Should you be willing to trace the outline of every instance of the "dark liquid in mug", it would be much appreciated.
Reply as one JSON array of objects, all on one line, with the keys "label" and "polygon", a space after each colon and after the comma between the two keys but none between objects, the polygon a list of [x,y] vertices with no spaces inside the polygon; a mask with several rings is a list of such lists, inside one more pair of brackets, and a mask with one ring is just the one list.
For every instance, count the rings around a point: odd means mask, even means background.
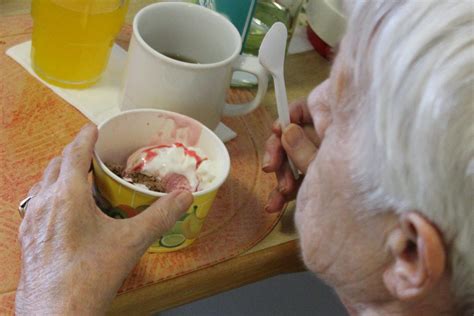
[{"label": "dark liquid in mug", "polygon": [[161,53],[164,55],[168,57],[182,62],[195,64],[199,64],[199,62],[194,59],[190,58],[187,57],[180,54],[168,53]]}]

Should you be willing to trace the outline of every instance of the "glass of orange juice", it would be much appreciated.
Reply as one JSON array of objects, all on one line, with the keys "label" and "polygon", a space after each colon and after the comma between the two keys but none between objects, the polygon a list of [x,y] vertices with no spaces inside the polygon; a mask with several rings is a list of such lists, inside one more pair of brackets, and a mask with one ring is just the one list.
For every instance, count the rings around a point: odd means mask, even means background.
[{"label": "glass of orange juice", "polygon": [[34,25],[33,29],[31,54],[32,66],[37,75],[46,81],[57,86],[71,88],[84,88],[92,85],[98,81],[107,65],[111,48],[124,20],[128,5],[128,0],[32,0],[32,14]]}]

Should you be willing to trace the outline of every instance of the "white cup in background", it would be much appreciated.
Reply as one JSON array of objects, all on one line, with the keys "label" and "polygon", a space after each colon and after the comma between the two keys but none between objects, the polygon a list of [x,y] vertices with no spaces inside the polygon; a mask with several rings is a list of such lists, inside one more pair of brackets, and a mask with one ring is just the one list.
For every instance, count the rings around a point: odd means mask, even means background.
[{"label": "white cup in background", "polygon": [[[136,16],[133,23],[133,33],[129,49],[127,66],[125,74],[121,106],[122,110],[141,108],[155,108],[173,111],[193,117],[212,129],[216,128],[222,116],[235,116],[247,114],[257,108],[266,92],[268,84],[268,76],[266,71],[259,63],[256,57],[239,55],[241,50],[241,37],[234,25],[224,17],[213,11],[197,5],[175,2],[155,3],[142,9]],[[250,102],[237,105],[225,104],[226,95],[229,88],[232,74],[237,69],[255,74],[258,79],[258,90],[255,98]],[[166,56],[165,54],[193,60],[199,63],[184,62]]]}]

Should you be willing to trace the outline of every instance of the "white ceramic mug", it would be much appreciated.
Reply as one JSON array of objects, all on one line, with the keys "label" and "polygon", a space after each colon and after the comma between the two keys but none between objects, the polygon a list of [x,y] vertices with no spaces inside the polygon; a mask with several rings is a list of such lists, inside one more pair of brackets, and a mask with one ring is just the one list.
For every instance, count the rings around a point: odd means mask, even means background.
[{"label": "white ceramic mug", "polygon": [[[235,116],[247,114],[257,108],[266,92],[268,84],[268,74],[255,57],[239,55],[241,50],[241,37],[234,25],[223,16],[209,9],[193,4],[173,2],[164,2],[150,5],[142,9],[136,16],[133,23],[133,33],[129,49],[127,66],[125,75],[121,105],[122,110],[141,108],[155,108],[173,111],[193,117],[212,129],[216,128],[222,116]],[[230,84],[232,73],[237,70],[251,72],[257,76],[259,83],[256,97],[250,102],[237,105],[226,104],[225,100]],[[194,60],[198,63],[183,62],[166,56],[170,54]]]}]

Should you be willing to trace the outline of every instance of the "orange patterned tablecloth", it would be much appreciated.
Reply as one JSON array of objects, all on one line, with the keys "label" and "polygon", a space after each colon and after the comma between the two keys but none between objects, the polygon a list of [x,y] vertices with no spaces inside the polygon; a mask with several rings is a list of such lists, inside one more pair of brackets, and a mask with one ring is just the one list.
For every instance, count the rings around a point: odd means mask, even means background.
[{"label": "orange patterned tablecloth", "polygon": [[[43,170],[51,158],[60,154],[62,149],[88,120],[79,112],[30,75],[19,65],[5,55],[6,49],[31,38],[32,20],[26,15],[5,17],[0,20],[0,169],[0,314],[11,314],[14,309],[14,295],[20,272],[20,252],[17,236],[20,219],[17,212],[18,203],[26,194],[29,189],[40,177]],[[264,141],[268,135],[272,120],[271,115],[262,107],[251,114],[240,118],[224,119],[225,123],[238,133],[238,138],[226,144],[232,158],[232,167],[230,177],[220,191],[200,237],[191,247],[175,253],[159,254],[145,254],[123,284],[119,294],[182,275],[216,264],[245,252],[265,237],[279,220],[279,214],[266,214],[263,208],[267,195],[275,184],[273,177],[262,173],[260,164]],[[252,97],[251,92],[234,90],[229,93],[229,101],[242,102]],[[127,26],[117,41],[123,46],[127,46],[131,29]]]}]

